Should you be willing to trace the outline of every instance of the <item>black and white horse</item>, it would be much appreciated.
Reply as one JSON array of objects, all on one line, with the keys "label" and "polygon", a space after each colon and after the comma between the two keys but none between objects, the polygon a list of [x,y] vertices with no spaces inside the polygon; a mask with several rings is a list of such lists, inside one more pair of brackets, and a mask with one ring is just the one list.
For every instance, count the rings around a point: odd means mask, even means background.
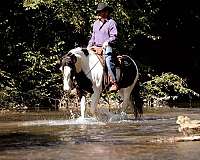
[{"label": "black and white horse", "polygon": [[[71,50],[65,55],[63,56],[62,61],[61,68],[60,68],[63,73],[63,87],[64,91],[70,92],[73,87],[74,80],[76,82],[78,87],[80,102],[81,111],[81,115],[84,116],[86,99],[85,97],[87,92],[92,93],[91,100],[91,104],[90,113],[95,114],[97,107],[103,88],[103,81],[104,75],[103,77],[105,71],[103,66],[96,54],[92,51],[89,51],[85,49],[79,47]],[[139,75],[137,66],[133,59],[126,55],[124,55],[121,57],[127,60],[123,64],[122,69],[117,69],[117,75],[119,82],[119,86],[120,88],[118,92],[123,101],[121,107],[121,111],[125,110],[127,106],[133,106],[134,114],[136,118],[142,114],[142,105],[141,101],[137,87],[138,79]],[[134,101],[132,100],[134,96]]]}]

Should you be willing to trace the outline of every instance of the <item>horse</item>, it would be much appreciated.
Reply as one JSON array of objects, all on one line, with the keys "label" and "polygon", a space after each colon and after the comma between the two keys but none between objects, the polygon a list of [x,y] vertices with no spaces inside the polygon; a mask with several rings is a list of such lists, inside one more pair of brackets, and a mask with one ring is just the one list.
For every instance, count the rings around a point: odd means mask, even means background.
[{"label": "horse", "polygon": [[[86,48],[77,47],[72,49],[66,54],[62,57],[60,70],[62,71],[63,75],[63,90],[69,92],[74,88],[74,84],[76,81],[76,88],[80,99],[81,115],[83,116],[85,109],[86,97],[87,93],[91,93],[91,104],[90,111],[92,115],[96,115],[97,107],[102,92],[104,91],[103,85],[105,70],[103,65],[101,61],[95,52],[87,50]],[[119,88],[118,92],[122,100],[121,107],[121,111],[123,111],[129,106],[133,107],[134,114],[135,118],[141,117],[143,111],[143,107],[142,100],[139,94],[139,82],[138,84],[139,73],[138,68],[134,60],[130,56],[126,55],[122,55],[120,59],[126,59],[123,64],[121,68],[116,68],[116,75],[119,82]]]}]

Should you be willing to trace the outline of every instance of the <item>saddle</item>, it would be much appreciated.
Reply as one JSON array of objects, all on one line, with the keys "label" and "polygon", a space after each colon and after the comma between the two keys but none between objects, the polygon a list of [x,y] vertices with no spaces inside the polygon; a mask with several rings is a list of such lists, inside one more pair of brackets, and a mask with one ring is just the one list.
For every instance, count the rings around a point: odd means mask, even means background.
[{"label": "saddle", "polygon": [[[129,57],[130,56],[124,55],[116,55],[116,57],[114,57],[114,62],[116,66],[116,71],[117,81],[119,88],[125,88],[130,85],[131,85],[134,80],[135,77],[137,72],[135,67],[134,64]],[[108,90],[109,88],[112,84],[113,83],[112,80],[111,76],[108,73],[108,71],[103,54],[103,48],[101,47],[93,47],[92,49],[99,59],[105,71],[104,73],[103,84],[103,90]]]},{"label": "saddle", "polygon": [[94,51],[95,55],[96,54],[100,61],[103,66],[105,65],[105,63],[103,55],[103,48],[101,47],[92,47],[91,50]]}]

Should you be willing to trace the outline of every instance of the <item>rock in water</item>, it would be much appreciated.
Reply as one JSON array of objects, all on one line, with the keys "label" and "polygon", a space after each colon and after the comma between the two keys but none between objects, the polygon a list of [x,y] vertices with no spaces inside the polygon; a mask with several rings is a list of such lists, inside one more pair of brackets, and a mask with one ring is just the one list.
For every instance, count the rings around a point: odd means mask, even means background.
[{"label": "rock in water", "polygon": [[200,141],[200,120],[192,120],[188,117],[183,115],[179,116],[178,115],[176,123],[180,125],[178,129],[179,131],[179,132],[183,133],[184,136],[180,136],[170,137],[162,137],[154,139],[152,142],[167,143],[181,142],[190,141]]},{"label": "rock in water", "polygon": [[178,129],[180,133],[181,132],[184,134],[182,135],[189,136],[199,136],[200,134],[200,120],[191,120],[189,117],[181,115],[182,116],[178,116],[176,123],[180,125]]}]

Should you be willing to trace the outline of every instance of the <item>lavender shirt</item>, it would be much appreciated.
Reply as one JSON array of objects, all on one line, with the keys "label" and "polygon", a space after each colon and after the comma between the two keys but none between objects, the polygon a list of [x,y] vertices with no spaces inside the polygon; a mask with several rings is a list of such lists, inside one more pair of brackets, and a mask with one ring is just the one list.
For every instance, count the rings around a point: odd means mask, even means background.
[{"label": "lavender shirt", "polygon": [[91,46],[94,45],[99,46],[103,46],[101,45],[105,42],[111,43],[115,41],[117,36],[117,27],[116,22],[112,19],[107,19],[104,24],[99,20],[96,20],[93,25],[93,30],[91,38],[89,41],[89,45]]}]

